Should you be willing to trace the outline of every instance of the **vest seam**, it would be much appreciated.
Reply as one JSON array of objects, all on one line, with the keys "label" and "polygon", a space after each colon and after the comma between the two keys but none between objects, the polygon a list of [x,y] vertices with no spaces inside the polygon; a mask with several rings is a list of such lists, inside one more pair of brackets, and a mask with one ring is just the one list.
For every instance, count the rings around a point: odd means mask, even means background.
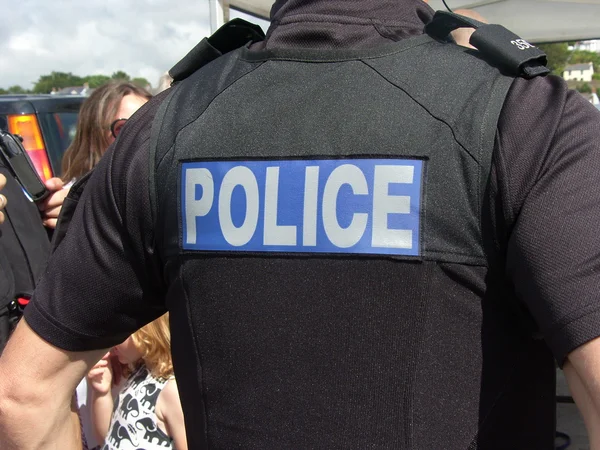
[{"label": "vest seam", "polygon": [[431,117],[447,126],[452,134],[454,140],[475,163],[481,168],[481,163],[475,155],[457,138],[457,134],[454,128],[454,122],[441,117],[439,117],[434,114],[421,102],[412,95],[403,87],[393,82],[379,71],[367,62],[361,59],[360,61],[376,73],[387,82],[404,92],[412,101],[418,105],[431,116]]},{"label": "vest seam", "polygon": [[[499,92],[503,87],[502,81],[503,81],[502,75],[497,76],[493,86],[489,100],[487,103],[486,108],[481,125],[480,134],[480,151],[479,158],[481,162],[483,160],[482,156],[486,149],[485,134],[490,124],[488,122],[491,109],[496,98],[496,92]],[[478,200],[477,205],[478,211],[480,232],[483,234],[483,206],[485,190],[483,188],[483,179],[484,175],[483,171],[488,169],[482,166],[478,173]],[[497,139],[498,122],[506,101],[507,91],[503,94],[503,103],[494,128],[495,130],[493,142],[488,143],[492,146],[489,168],[490,172],[488,175],[488,180],[491,173],[491,169],[496,151],[495,146]]]},{"label": "vest seam", "polygon": [[[387,51],[380,50],[380,53],[369,55],[365,54],[351,55],[344,57],[337,57],[333,56],[321,59],[309,56],[295,56],[291,53],[286,55],[267,55],[268,50],[262,50],[266,57],[253,59],[242,54],[239,56],[239,60],[250,63],[274,61],[287,61],[307,63],[335,63],[350,62],[354,61],[359,62],[364,62],[364,60],[370,60],[384,58],[411,50],[424,45],[428,45],[435,41],[431,38],[422,42],[417,42],[412,45],[405,45],[398,48],[393,48],[393,43],[401,43],[402,41],[394,41],[389,44],[383,44],[392,47]],[[427,35],[420,35],[412,38],[421,38]]]},{"label": "vest seam", "polygon": [[[226,86],[215,95],[201,112],[187,123],[177,130],[174,140],[169,149],[161,158],[160,161],[156,161],[156,167],[160,166],[165,157],[171,152],[176,144],[177,139],[181,132],[185,130],[189,126],[198,120],[211,106],[213,102],[228,90],[236,83],[252,73],[264,64],[264,60],[263,62],[257,63],[256,67],[251,68],[250,70],[234,80]],[[237,60],[242,60],[239,56]],[[181,93],[185,93],[185,89],[184,91]]]},{"label": "vest seam", "polygon": [[182,290],[185,296],[185,303],[187,319],[187,324],[193,337],[193,345],[197,360],[199,365],[202,378],[200,387],[202,394],[202,408],[204,412],[205,427],[204,440],[206,448],[208,448],[209,432],[208,433],[209,425],[209,419],[207,406],[207,402],[204,365],[201,353],[198,347],[198,338],[196,330],[192,323],[192,319],[190,303],[190,296],[188,290],[189,286],[184,282],[185,276],[185,264],[178,255],[180,276],[180,282],[183,289]]},{"label": "vest seam", "polygon": [[512,369],[509,376],[507,378],[506,382],[502,384],[502,388],[498,392],[491,405],[488,412],[483,419],[478,425],[478,427],[469,445],[469,449],[475,443],[479,448],[477,441],[482,434],[482,432],[486,429],[489,419],[494,409],[498,403],[500,399],[504,396],[507,386],[509,386],[511,381],[514,377],[517,371],[517,367],[520,367],[521,361],[519,359],[519,365],[513,365]]},{"label": "vest seam", "polygon": [[[423,301],[421,303],[424,310],[423,315],[424,325],[423,323],[422,331],[419,335],[419,339],[415,353],[413,376],[411,381],[412,391],[410,395],[411,402],[410,413],[410,424],[407,431],[405,442],[410,450],[414,436],[415,410],[414,412],[415,396],[414,382],[417,378],[418,368],[421,361],[424,339],[424,332],[427,328],[428,314],[430,309],[429,306],[431,302]],[[427,297],[425,293],[429,294],[432,289],[432,283],[427,283],[427,285],[421,294],[421,298]],[[426,280],[432,273],[432,265],[430,264],[425,267],[427,275]]]}]

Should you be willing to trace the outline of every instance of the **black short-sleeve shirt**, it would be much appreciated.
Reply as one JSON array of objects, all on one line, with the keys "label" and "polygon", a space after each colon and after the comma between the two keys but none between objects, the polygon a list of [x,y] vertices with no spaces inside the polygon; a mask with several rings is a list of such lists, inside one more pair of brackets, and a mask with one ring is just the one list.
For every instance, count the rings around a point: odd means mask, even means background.
[{"label": "black short-sleeve shirt", "polygon": [[[576,92],[569,90],[562,79],[550,76],[531,80],[516,79],[511,88],[498,124],[489,191],[496,247],[504,256],[506,278],[528,311],[556,359],[561,362],[577,347],[600,335],[600,303],[597,298],[600,291],[600,237],[596,231],[600,217],[600,112]],[[129,121],[121,136],[98,165],[85,191],[67,236],[57,249],[26,313],[26,320],[37,333],[56,346],[73,352],[109,347],[122,341],[136,329],[167,311],[164,294],[168,288],[159,259],[153,250],[154,230],[150,208],[148,179],[150,129],[154,115],[163,99],[163,94],[149,102]],[[371,20],[371,25],[349,18],[342,29],[334,19],[316,20],[309,15],[293,16],[295,1],[279,10],[279,30],[275,27],[263,47],[351,46],[363,41],[373,45],[421,32],[423,17],[430,13],[422,6],[390,11],[390,3],[381,1],[382,15],[400,14],[392,24]],[[339,14],[338,2],[323,2],[322,9],[330,14]],[[319,28],[333,30],[327,37],[315,31]],[[315,14],[319,14],[319,2],[314,2]],[[291,16],[288,24],[280,16]]]}]

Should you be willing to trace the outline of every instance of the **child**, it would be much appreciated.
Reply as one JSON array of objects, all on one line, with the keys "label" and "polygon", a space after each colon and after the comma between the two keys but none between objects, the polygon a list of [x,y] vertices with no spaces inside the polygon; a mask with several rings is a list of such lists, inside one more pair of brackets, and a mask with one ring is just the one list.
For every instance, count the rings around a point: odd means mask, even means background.
[{"label": "child", "polygon": [[[170,348],[170,336],[167,313],[136,332],[121,344],[115,347],[100,360],[90,371],[87,377],[92,393],[92,419],[95,432],[106,450],[118,449],[123,450],[142,448],[147,450],[158,449],[168,449],[187,450],[187,444],[182,409],[174,376]],[[122,387],[115,407],[111,393],[113,374],[109,359],[111,355],[116,356],[129,375]]]}]

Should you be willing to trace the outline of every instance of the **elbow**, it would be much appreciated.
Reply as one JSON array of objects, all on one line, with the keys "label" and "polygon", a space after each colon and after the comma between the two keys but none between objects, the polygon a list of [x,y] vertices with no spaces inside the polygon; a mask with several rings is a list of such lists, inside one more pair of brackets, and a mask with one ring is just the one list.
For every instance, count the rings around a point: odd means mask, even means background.
[{"label": "elbow", "polygon": [[6,437],[10,436],[18,428],[18,424],[23,420],[22,413],[28,409],[19,407],[19,399],[12,395],[9,389],[2,383],[0,386],[0,436]]},{"label": "elbow", "polygon": [[34,389],[29,389],[21,385],[16,385],[0,380],[0,436],[6,436],[21,428],[23,423],[36,423],[32,420],[43,420],[45,415],[47,416],[47,410],[44,406],[44,402],[42,396]]}]

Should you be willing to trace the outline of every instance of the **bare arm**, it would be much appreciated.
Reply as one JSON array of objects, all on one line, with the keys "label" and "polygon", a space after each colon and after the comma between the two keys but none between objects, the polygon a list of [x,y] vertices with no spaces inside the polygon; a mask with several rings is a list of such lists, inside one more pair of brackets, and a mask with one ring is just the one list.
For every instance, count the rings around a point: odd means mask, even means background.
[{"label": "bare arm", "polygon": [[183,413],[178,391],[176,381],[171,379],[165,386],[161,392],[157,401],[157,414],[160,414],[163,421],[164,421],[167,433],[174,440],[174,447],[178,450],[187,450],[187,440]]},{"label": "bare arm", "polygon": [[16,329],[0,359],[0,446],[3,450],[22,449],[81,449],[80,429],[76,413],[72,408],[72,397],[78,383],[89,369],[107,350],[87,352],[68,352],[53,346],[42,339],[22,320]]},{"label": "bare arm", "polygon": [[600,337],[583,345],[570,353],[564,367],[564,371],[570,390],[584,420],[590,441],[591,450],[600,450]]}]

